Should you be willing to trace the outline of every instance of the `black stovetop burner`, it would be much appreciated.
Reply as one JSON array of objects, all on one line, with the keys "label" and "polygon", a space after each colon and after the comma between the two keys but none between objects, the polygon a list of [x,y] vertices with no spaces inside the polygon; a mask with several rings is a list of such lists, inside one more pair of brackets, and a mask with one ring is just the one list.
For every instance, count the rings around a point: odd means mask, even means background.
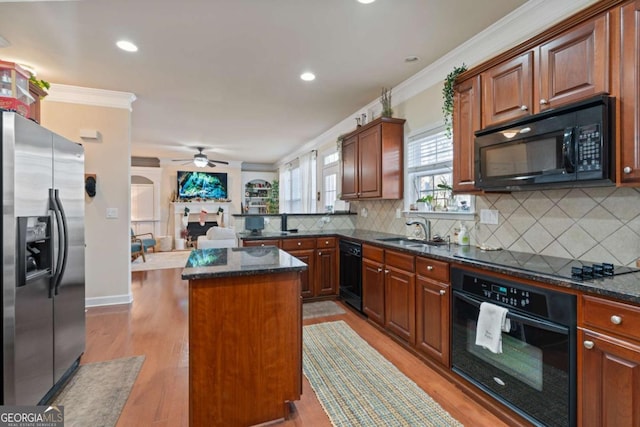
[{"label": "black stovetop burner", "polygon": [[640,271],[640,269],[624,266],[615,265],[611,263],[595,263],[558,257],[504,250],[498,251],[478,251],[468,255],[455,253],[455,257],[467,259],[500,266],[509,267],[536,273],[582,281],[608,277]]}]

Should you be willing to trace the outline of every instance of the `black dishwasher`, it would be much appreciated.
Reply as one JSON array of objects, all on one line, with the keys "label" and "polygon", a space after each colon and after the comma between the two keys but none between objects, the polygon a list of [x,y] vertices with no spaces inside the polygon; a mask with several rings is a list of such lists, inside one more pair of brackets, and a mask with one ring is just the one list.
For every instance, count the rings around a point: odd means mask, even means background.
[{"label": "black dishwasher", "polygon": [[362,257],[362,247],[360,243],[350,241],[340,240],[339,246],[340,250],[340,296],[344,301],[362,313],[362,285],[361,281]]}]

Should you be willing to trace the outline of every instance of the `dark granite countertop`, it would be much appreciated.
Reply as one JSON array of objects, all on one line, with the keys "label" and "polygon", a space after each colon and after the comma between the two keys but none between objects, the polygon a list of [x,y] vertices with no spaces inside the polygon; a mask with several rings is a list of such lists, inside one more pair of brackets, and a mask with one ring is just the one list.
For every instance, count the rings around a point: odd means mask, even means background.
[{"label": "dark granite countertop", "polygon": [[359,242],[372,244],[420,256],[424,256],[453,263],[481,268],[485,270],[509,275],[518,278],[530,279],[545,284],[608,297],[640,305],[640,272],[624,274],[608,278],[591,279],[582,281],[529,271],[522,269],[489,263],[483,261],[486,257],[486,252],[474,247],[464,247],[453,244],[440,246],[427,246],[420,248],[413,248],[379,240],[394,237],[406,237],[392,234],[367,230],[319,230],[294,233],[264,232],[260,236],[238,233],[239,238],[245,240],[252,240],[334,236]]},{"label": "dark granite countertop", "polygon": [[307,265],[293,256],[273,246],[265,247],[227,248],[214,248],[195,250],[191,252],[186,265],[182,273],[182,279],[187,280],[260,274],[277,273],[295,271],[301,271],[307,269]]}]

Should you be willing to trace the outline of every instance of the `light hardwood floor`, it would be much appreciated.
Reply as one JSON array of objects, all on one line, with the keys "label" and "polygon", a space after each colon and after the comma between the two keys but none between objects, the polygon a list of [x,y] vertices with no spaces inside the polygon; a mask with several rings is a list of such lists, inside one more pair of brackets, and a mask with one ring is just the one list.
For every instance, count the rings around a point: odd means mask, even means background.
[{"label": "light hardwood floor", "polygon": [[[181,268],[132,273],[132,289],[134,302],[130,305],[90,308],[87,313],[87,349],[81,360],[82,364],[136,355],[147,356],[118,422],[118,427],[131,426],[188,426],[188,293],[188,283],[180,279]],[[467,426],[483,426],[500,427],[506,425],[428,367],[416,357],[408,352],[353,311],[345,307],[346,315],[306,320],[305,324],[342,319],[383,355],[420,386],[454,417]],[[325,427],[331,424],[305,377],[303,385],[303,396],[295,405],[295,412],[290,420],[276,423],[283,426]]]}]

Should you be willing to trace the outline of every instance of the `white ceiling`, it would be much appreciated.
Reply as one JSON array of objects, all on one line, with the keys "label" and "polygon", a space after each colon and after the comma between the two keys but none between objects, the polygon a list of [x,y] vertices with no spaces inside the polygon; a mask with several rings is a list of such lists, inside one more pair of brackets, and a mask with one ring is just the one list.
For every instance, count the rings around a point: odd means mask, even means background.
[{"label": "white ceiling", "polygon": [[[519,6],[527,0],[378,0],[366,6],[353,0],[110,0],[0,2],[0,35],[11,44],[0,49],[0,59],[29,64],[38,71],[38,77],[54,83],[135,93],[132,118],[132,156],[185,157],[196,153],[193,147],[204,146],[210,158],[258,163],[275,163],[380,96],[381,87],[394,87]],[[115,47],[115,41],[125,38],[139,45],[138,53],[126,53]],[[318,75],[314,82],[303,82],[298,76],[308,69]],[[405,63],[405,56],[419,56],[419,62]]]}]

